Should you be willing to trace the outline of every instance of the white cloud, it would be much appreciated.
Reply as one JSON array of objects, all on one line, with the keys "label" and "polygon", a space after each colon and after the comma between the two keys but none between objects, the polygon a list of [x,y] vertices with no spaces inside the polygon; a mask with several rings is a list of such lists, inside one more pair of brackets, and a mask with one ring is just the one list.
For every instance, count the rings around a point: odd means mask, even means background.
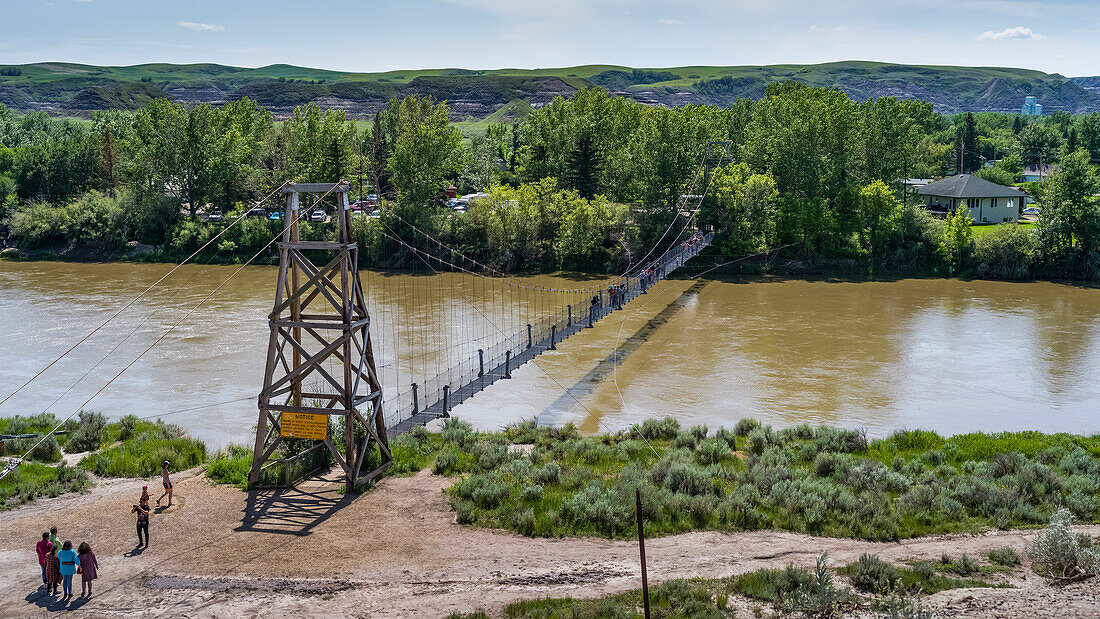
[{"label": "white cloud", "polygon": [[683,25],[684,23],[683,21],[671,19],[663,18],[658,20],[658,23],[665,25]]},{"label": "white cloud", "polygon": [[849,26],[843,25],[839,25],[828,27],[823,27],[815,24],[810,26],[808,30],[815,33],[822,32],[846,32],[850,30]]},{"label": "white cloud", "polygon": [[1046,38],[1045,36],[1034,32],[1029,27],[1017,26],[1018,27],[1007,28],[999,32],[987,31],[980,34],[976,39],[982,41],[1007,39],[1028,40],[1041,40]]},{"label": "white cloud", "polygon": [[220,25],[185,21],[179,21],[176,25],[180,27],[190,29],[198,32],[205,31],[224,31],[225,27]]}]

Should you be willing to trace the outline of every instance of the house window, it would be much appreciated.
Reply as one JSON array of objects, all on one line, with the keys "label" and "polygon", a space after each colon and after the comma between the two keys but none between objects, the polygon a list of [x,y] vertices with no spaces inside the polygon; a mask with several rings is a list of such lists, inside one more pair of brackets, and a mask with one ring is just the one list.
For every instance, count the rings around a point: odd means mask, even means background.
[{"label": "house window", "polygon": [[1008,210],[1014,208],[1014,202],[1012,199],[1008,199],[1005,206]]},{"label": "house window", "polygon": [[997,204],[997,200],[996,198],[992,198],[990,202],[990,207],[992,208],[996,208]]}]

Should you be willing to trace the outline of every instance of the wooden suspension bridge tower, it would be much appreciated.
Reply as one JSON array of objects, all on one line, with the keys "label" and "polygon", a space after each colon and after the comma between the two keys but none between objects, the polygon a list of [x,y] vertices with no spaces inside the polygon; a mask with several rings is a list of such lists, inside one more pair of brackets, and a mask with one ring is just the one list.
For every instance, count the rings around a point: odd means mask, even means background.
[{"label": "wooden suspension bridge tower", "polygon": [[[262,390],[258,398],[259,414],[253,460],[249,476],[249,487],[259,486],[264,468],[280,463],[289,467],[287,460],[273,458],[277,448],[288,438],[322,440],[344,472],[348,490],[379,475],[392,462],[382,410],[382,396],[370,336],[370,324],[358,271],[358,249],[351,234],[351,214],[348,201],[349,182],[289,184],[282,190],[286,198],[283,239],[278,245],[280,260],[274,307],[269,316],[270,335]],[[326,194],[335,197],[338,241],[303,241],[299,239],[300,196],[304,194]],[[331,417],[343,431],[343,454],[328,433]],[[372,445],[376,445],[380,458],[377,467],[364,472],[362,468]],[[305,254],[336,256],[319,268]],[[288,468],[285,483],[291,482]]]}]

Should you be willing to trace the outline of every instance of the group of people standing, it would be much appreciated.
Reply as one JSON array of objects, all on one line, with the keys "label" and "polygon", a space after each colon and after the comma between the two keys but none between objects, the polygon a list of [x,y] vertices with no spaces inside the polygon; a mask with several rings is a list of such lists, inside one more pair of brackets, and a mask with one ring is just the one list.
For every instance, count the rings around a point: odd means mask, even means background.
[{"label": "group of people standing", "polygon": [[92,597],[92,582],[97,578],[98,562],[88,542],[82,542],[75,551],[70,540],[61,542],[57,535],[57,527],[53,526],[49,532],[42,533],[42,539],[37,543],[36,548],[42,573],[43,584],[51,595],[56,595],[59,584],[63,592],[62,600],[73,598],[72,581],[75,575],[80,574],[82,583],[81,597]]},{"label": "group of people standing", "polygon": [[[92,583],[98,576],[98,561],[88,542],[83,542],[74,550],[71,541],[66,540],[62,542],[57,535],[57,526],[52,526],[49,531],[42,534],[42,539],[35,544],[42,575],[42,581],[50,595],[56,595],[60,584],[62,591],[62,601],[73,598],[72,581],[76,575],[80,575],[82,584],[81,597],[92,597]],[[149,536],[150,496],[147,485],[144,485],[138,504],[133,504],[131,513],[137,515],[138,548],[149,547]],[[157,506],[167,496],[169,508],[172,504],[173,487],[169,474],[169,461],[163,461],[161,474],[164,492],[157,501]]]}]

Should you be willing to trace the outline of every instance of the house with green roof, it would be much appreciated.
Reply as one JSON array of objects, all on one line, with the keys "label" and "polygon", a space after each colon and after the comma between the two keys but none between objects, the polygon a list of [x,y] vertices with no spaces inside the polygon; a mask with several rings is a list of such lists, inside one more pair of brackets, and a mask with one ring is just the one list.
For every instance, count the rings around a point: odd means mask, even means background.
[{"label": "house with green roof", "polygon": [[945,215],[960,208],[967,208],[974,223],[1012,223],[1018,220],[1027,195],[1024,191],[1014,187],[1009,187],[988,181],[971,174],[959,174],[919,187],[917,191],[922,197],[926,208],[934,214]]}]

